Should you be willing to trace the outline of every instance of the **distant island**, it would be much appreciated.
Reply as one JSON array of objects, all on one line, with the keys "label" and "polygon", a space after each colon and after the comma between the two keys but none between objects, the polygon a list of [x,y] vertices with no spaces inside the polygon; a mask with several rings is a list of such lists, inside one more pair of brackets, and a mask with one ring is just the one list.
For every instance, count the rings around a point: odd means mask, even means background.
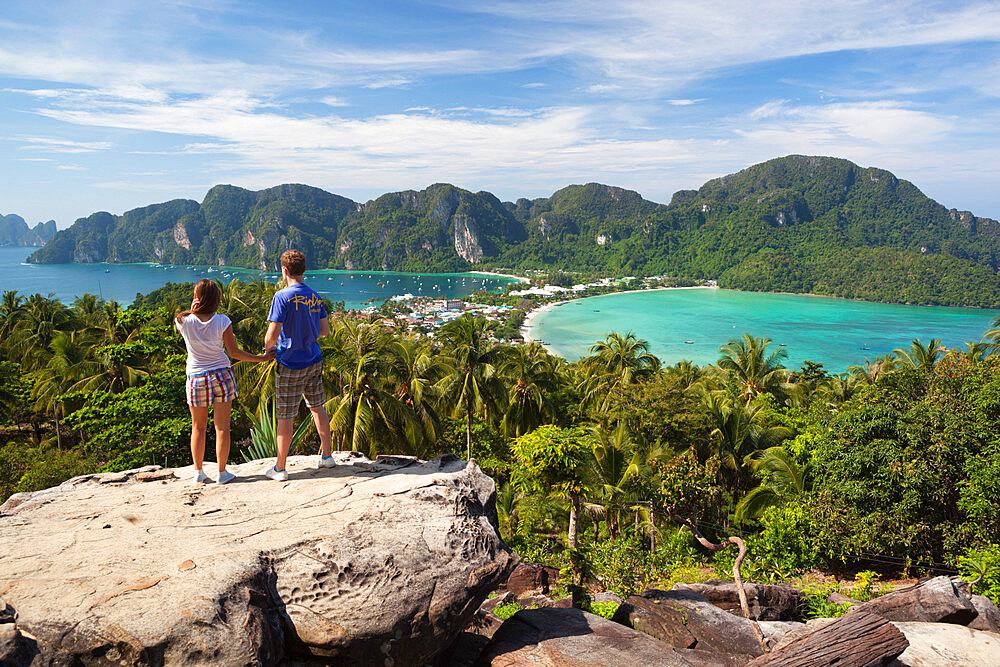
[{"label": "distant island", "polygon": [[0,215],[0,246],[42,246],[54,237],[57,231],[55,221],[39,222],[32,229],[21,216],[14,214]]},{"label": "distant island", "polygon": [[255,192],[228,185],[213,186],[202,202],[180,199],[129,211],[119,216],[101,212],[80,219],[29,257],[29,263],[145,262],[224,265],[275,271],[280,253],[291,246],[304,250],[317,268],[433,272],[487,269],[582,271],[610,275],[665,275],[717,280],[721,287],[752,291],[811,293],[885,302],[1000,308],[1000,222],[939,205],[911,183],[879,168],[863,168],[844,159],[795,155],[774,159],[675,194],[669,204],[655,204],[633,191],[601,184],[569,185],[547,198],[503,202],[489,192],[474,193],[448,184],[434,184],[423,190],[390,193],[363,204],[307,185],[287,184]]}]

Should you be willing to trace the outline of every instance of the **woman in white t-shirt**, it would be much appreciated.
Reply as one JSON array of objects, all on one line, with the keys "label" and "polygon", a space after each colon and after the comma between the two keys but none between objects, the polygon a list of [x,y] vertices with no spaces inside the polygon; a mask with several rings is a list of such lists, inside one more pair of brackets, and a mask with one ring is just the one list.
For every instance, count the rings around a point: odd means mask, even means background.
[{"label": "woman in white t-shirt", "polygon": [[250,354],[239,348],[233,333],[231,321],[226,315],[217,313],[221,298],[221,289],[214,280],[204,279],[195,284],[191,309],[176,315],[175,326],[184,338],[187,351],[186,373],[186,396],[192,418],[190,445],[195,470],[194,481],[199,484],[210,480],[202,469],[204,456],[209,406],[213,409],[218,467],[217,484],[225,484],[233,480],[236,475],[226,470],[230,444],[230,426],[232,402],[237,396],[236,380],[231,367],[230,357],[244,361],[264,362],[273,359],[274,353],[270,352],[265,356]]}]

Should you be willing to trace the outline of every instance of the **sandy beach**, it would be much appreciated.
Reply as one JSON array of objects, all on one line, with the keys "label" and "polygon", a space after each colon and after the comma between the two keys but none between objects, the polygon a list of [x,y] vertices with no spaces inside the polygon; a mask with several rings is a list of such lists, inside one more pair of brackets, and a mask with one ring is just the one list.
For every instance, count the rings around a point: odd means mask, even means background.
[{"label": "sandy beach", "polygon": [[529,279],[519,276],[486,271],[470,271],[469,273],[492,276],[495,277],[501,277],[515,280],[519,282],[526,283],[530,282]]}]

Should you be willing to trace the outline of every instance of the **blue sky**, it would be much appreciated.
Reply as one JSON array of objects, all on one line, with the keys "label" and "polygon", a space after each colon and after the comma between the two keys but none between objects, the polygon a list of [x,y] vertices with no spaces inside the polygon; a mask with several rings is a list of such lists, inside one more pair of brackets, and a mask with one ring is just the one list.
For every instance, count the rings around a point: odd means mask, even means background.
[{"label": "blue sky", "polygon": [[61,228],[98,209],[116,212],[181,196],[198,200],[217,182],[257,189],[287,182],[308,183],[363,202],[381,193],[447,182],[472,190],[489,190],[504,199],[545,196],[566,184],[596,181],[631,188],[656,201],[667,202],[673,192],[773,157],[794,153],[836,156],[891,170],[945,205],[1000,219],[1000,2],[850,1],[825,3],[784,1],[724,2],[615,1],[263,2],[199,0],[74,2],[4,0],[0,6],[0,213],[18,213],[32,223],[54,217]]}]

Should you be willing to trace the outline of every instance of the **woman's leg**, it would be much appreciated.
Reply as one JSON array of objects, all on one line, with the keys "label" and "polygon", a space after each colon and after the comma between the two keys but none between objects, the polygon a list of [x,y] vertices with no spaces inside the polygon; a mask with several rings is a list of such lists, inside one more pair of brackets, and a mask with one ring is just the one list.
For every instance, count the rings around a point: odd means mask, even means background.
[{"label": "woman's leg", "polygon": [[214,404],[214,423],[216,434],[216,448],[218,465],[218,469],[220,473],[225,471],[230,448],[230,432],[231,410],[232,404],[230,400],[227,402],[219,402]]},{"label": "woman's leg", "polygon": [[192,458],[196,470],[201,470],[203,464],[208,414],[208,407],[200,407],[188,405],[192,419],[192,424],[190,442]]}]

